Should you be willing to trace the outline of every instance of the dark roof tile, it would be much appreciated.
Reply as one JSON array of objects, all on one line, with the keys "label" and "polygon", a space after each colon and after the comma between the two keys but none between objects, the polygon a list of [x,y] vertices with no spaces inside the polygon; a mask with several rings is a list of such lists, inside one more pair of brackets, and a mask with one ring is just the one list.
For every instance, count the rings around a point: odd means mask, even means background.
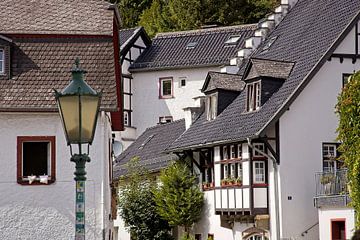
[{"label": "dark roof tile", "polygon": [[241,92],[239,96],[213,121],[207,121],[204,114],[166,150],[170,151],[176,151],[205,145],[244,140],[249,137],[257,137],[265,127],[277,116],[281,114],[282,109],[285,109],[286,104],[298,90],[301,91],[300,85],[303,84],[304,80],[315,67],[319,67],[327,59],[322,59],[336,42],[348,27],[353,27],[349,24],[356,18],[359,18],[360,1],[348,0],[337,1],[321,0],[299,0],[298,2],[262,45],[265,46],[269,40],[276,36],[278,36],[269,49],[264,51],[261,45],[252,57],[256,58],[280,61],[294,62],[295,64],[289,76],[277,92],[273,94],[265,104],[257,111],[249,113],[245,113],[246,91]]},{"label": "dark roof tile", "polygon": [[[153,40],[152,44],[131,66],[132,71],[141,71],[149,69],[184,68],[203,66],[210,66],[227,64],[232,57],[235,57],[238,49],[244,46],[245,41],[248,37],[252,36],[257,26],[253,24],[251,25],[245,25],[213,28],[180,32],[164,33],[158,34]],[[225,42],[229,37],[235,35],[239,35],[241,36],[238,42],[234,44],[225,44]],[[186,48],[188,44],[193,42],[197,43],[195,47],[191,49]]]},{"label": "dark roof tile", "polygon": [[211,91],[217,89],[227,90],[234,91],[240,91],[244,88],[245,84],[242,80],[241,82],[241,76],[236,74],[230,74],[210,71],[207,76],[203,87],[202,91],[205,92]]},{"label": "dark roof tile", "polygon": [[173,154],[167,154],[163,151],[176,139],[185,131],[185,121],[182,119],[170,123],[162,124],[151,127],[147,129],[116,159],[116,163],[114,166],[114,178],[117,179],[126,173],[126,165],[132,158],[136,157],[140,157],[140,164],[146,168],[151,172],[158,171],[162,168],[166,167],[170,162],[178,159],[177,155]]}]

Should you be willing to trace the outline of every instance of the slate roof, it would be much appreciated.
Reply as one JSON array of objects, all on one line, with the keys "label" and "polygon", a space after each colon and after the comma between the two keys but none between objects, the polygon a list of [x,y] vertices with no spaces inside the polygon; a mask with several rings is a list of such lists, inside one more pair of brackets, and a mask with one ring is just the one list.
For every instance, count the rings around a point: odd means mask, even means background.
[{"label": "slate roof", "polygon": [[258,59],[254,58],[250,60],[251,62],[251,68],[246,78],[246,80],[261,77],[269,77],[279,79],[287,79],[289,76],[291,72],[294,65],[295,64],[291,62],[273,61],[275,60]]},{"label": "slate roof", "polygon": [[[256,28],[256,24],[252,24],[248,25],[244,25],[225,27],[221,27],[180,32],[164,33],[158,34],[153,40],[152,44],[130,67],[131,72],[137,71],[154,70],[180,68],[188,68],[206,66],[217,66],[227,64],[233,56],[235,57],[238,49],[244,46],[246,38],[252,36]],[[225,44],[225,41],[229,39],[230,36],[235,36],[238,35],[242,36],[236,44]],[[198,44],[192,49],[187,49],[187,44],[196,42]]]},{"label": "slate roof", "polygon": [[151,172],[156,172],[163,168],[167,166],[170,162],[178,159],[177,155],[173,154],[167,154],[163,151],[177,138],[185,131],[185,123],[184,119],[168,123],[162,124],[151,127],[147,129],[116,159],[116,163],[113,168],[114,178],[117,179],[126,173],[126,164],[134,157],[140,157],[140,164],[145,167]]},{"label": "slate roof", "polygon": [[88,39],[62,38],[13,38],[12,71],[12,79],[1,79],[0,90],[0,111],[56,111],[57,109],[53,89],[61,90],[71,81],[71,75],[70,71],[76,58],[80,58],[82,68],[88,71],[85,77],[88,84],[98,91],[103,90],[102,107],[105,110],[117,110],[116,82],[115,78],[114,51],[112,38],[107,37],[105,38]]},{"label": "slate roof", "polygon": [[119,31],[119,35],[120,43],[121,48],[123,48],[125,43],[127,42],[140,27],[136,27],[136,28],[123,29]]},{"label": "slate roof", "polygon": [[209,71],[204,83],[202,90],[202,92],[208,92],[217,89],[227,90],[234,91],[240,91],[244,88],[245,84],[241,79],[242,77],[239,75],[235,74],[231,74]]},{"label": "slate roof", "polygon": [[321,0],[299,0],[298,2],[271,34],[263,46],[265,46],[271,38],[277,37],[276,41],[265,52],[260,45],[258,52],[253,55],[254,58],[266,59],[279,61],[294,62],[295,64],[289,76],[277,92],[273,94],[263,106],[257,111],[245,114],[246,91],[241,92],[239,96],[213,121],[207,121],[204,114],[183,134],[169,147],[167,151],[176,151],[198,147],[214,145],[227,142],[242,141],[248,138],[258,137],[266,127],[277,120],[330,56],[341,41],[351,29],[359,18],[360,1],[348,0],[337,1]]},{"label": "slate roof", "polygon": [[137,41],[139,37],[141,37],[145,45],[148,46],[152,43],[144,28],[142,27],[138,27],[136,28],[124,29],[119,31],[120,45],[120,54],[122,55],[126,55],[127,53],[133,45]]},{"label": "slate roof", "polygon": [[6,34],[14,33],[17,34],[72,34],[95,35],[112,35],[112,29],[115,9],[112,4],[101,0],[15,0],[0,0],[0,19],[5,20],[0,23],[0,32]]}]

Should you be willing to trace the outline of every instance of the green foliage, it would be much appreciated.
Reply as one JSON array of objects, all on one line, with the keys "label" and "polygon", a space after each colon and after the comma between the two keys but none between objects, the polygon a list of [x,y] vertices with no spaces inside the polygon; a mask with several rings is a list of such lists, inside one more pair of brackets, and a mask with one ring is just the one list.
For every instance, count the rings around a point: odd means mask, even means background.
[{"label": "green foliage", "polygon": [[183,226],[188,237],[189,230],[193,224],[200,219],[202,210],[204,203],[204,196],[196,182],[196,178],[191,173],[188,167],[182,163],[175,163],[161,172],[160,178],[161,184],[154,191],[154,198],[159,215],[169,222],[170,226]]},{"label": "green foliage", "polygon": [[[348,169],[348,177],[350,189],[350,194],[355,212],[360,213],[360,72],[357,72],[345,86],[338,98],[337,111],[339,117],[338,136],[338,140],[342,142],[339,148],[342,154],[342,156]],[[356,228],[360,229],[360,214],[356,214]]]},{"label": "green foliage", "polygon": [[143,26],[152,38],[156,33],[161,32],[176,31],[193,29],[197,29],[209,23],[218,23],[222,25],[231,25],[251,23],[255,23],[273,10],[277,3],[278,5],[280,0],[192,0],[109,0],[110,2],[118,4],[120,11],[124,28],[134,27],[138,25]]},{"label": "green foliage", "polygon": [[179,239],[182,240],[195,240],[195,237],[191,235],[187,234],[185,234]]},{"label": "green foliage", "polygon": [[121,180],[119,185],[120,187],[119,205],[120,215],[131,233],[132,239],[139,240],[146,240],[150,239],[157,240],[170,240],[173,238],[169,235],[170,225],[157,214],[155,202],[153,200],[153,196],[152,189],[155,185],[155,181],[151,179],[144,168],[140,167],[138,158],[134,158],[128,165],[128,174]]}]

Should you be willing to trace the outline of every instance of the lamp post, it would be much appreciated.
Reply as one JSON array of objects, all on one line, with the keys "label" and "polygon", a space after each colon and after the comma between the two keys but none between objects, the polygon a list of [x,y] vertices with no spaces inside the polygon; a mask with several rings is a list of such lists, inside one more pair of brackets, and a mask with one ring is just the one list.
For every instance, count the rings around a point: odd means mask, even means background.
[{"label": "lamp post", "polygon": [[[55,90],[55,95],[65,134],[68,146],[70,146],[71,157],[71,161],[76,164],[74,173],[75,177],[76,185],[75,223],[75,240],[85,240],[85,187],[86,175],[85,166],[86,162],[91,162],[88,153],[82,153],[82,144],[88,144],[88,150],[93,141],[100,104],[101,98],[101,93],[98,93],[89,86],[83,79],[86,71],[80,68],[80,62],[78,58],[75,61],[75,65],[71,71],[72,73],[72,79],[69,85],[60,92]],[[78,145],[79,153],[77,154],[73,154],[71,143]]]}]

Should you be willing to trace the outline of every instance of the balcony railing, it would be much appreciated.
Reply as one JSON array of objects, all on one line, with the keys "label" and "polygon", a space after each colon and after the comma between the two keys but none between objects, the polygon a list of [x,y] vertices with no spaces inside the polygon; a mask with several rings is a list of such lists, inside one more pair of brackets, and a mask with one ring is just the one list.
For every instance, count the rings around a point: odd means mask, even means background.
[{"label": "balcony railing", "polygon": [[315,177],[316,181],[316,197],[326,196],[339,195],[346,195],[348,194],[347,179],[347,169],[343,169],[333,172],[324,172],[316,173]]}]

